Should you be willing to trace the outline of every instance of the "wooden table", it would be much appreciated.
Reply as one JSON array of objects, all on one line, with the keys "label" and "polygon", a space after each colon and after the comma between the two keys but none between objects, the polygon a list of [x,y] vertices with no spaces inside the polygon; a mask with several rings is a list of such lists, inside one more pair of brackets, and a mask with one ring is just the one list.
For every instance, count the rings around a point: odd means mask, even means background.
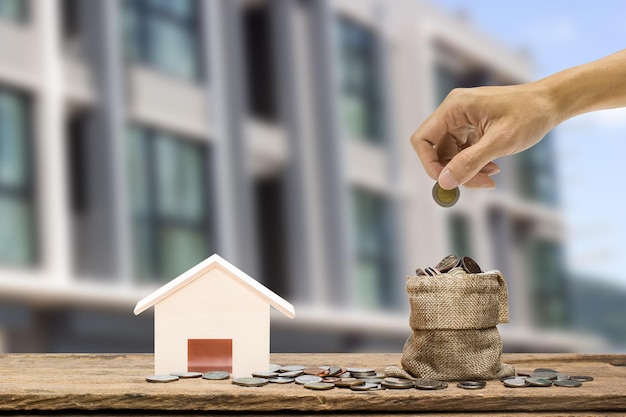
[{"label": "wooden table", "polygon": [[[490,381],[484,390],[469,391],[458,388],[452,382],[448,389],[438,391],[394,390],[359,392],[336,388],[329,391],[312,391],[297,385],[269,385],[258,388],[237,387],[229,381],[209,381],[201,379],[190,379],[164,384],[147,383],[144,378],[153,373],[153,356],[148,354],[115,355],[63,354],[0,354],[0,415],[26,415],[30,414],[77,415],[105,413],[119,415],[170,415],[174,412],[186,415],[239,415],[256,416],[319,415],[378,415],[394,412],[398,415],[437,415],[441,414],[471,416],[500,415],[515,416],[626,415],[626,355],[520,354],[504,354],[503,360],[514,365],[519,370],[532,370],[538,367],[550,367],[566,373],[592,376],[596,379],[578,388],[506,388],[498,381]],[[340,365],[350,367],[374,367],[382,371],[386,365],[399,364],[400,354],[272,354],[272,363],[311,365]]]}]

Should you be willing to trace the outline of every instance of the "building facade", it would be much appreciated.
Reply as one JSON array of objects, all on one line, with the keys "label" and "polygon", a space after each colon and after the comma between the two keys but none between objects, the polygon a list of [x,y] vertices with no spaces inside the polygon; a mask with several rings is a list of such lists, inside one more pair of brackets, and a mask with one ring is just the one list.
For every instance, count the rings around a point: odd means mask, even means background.
[{"label": "building facade", "polygon": [[400,350],[409,330],[404,276],[453,252],[472,256],[487,269],[502,269],[509,282],[512,324],[502,329],[509,350],[577,349],[568,335],[540,330],[567,324],[567,298],[562,255],[563,226],[554,192],[549,142],[503,162],[496,192],[464,190],[454,209],[442,210],[431,201],[432,180],[427,178],[408,142],[412,132],[452,88],[525,82],[532,77],[531,59],[482,34],[468,22],[420,1],[256,0],[0,0],[0,324],[2,348],[7,351],[149,351],[153,345],[151,317],[133,318],[132,305],[145,294],[216,252],[297,306],[297,320],[273,320],[272,351],[311,351]]}]

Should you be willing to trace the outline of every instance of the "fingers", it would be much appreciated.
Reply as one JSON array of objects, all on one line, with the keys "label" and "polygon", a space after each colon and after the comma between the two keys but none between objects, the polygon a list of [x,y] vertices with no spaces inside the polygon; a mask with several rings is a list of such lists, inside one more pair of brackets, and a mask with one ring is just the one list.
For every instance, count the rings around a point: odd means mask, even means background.
[{"label": "fingers", "polygon": [[459,152],[444,168],[437,179],[442,188],[447,189],[451,189],[463,184],[469,187],[494,188],[495,184],[489,176],[498,172],[499,168],[491,160],[495,158],[491,153],[491,147],[484,145],[492,142],[484,136],[481,141]]},{"label": "fingers", "polygon": [[447,133],[447,127],[440,117],[436,117],[434,112],[414,133],[411,138],[411,143],[415,151],[420,159],[427,174],[433,179],[437,179],[444,167],[440,160],[435,146],[439,144],[445,137]]}]

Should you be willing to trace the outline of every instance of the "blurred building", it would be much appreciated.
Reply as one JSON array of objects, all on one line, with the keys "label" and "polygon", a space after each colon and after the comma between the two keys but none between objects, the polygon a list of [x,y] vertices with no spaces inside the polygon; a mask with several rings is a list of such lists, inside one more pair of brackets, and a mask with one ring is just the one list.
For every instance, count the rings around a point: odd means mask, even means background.
[{"label": "blurred building", "polygon": [[254,0],[0,0],[0,336],[5,351],[151,351],[152,317],[133,317],[132,308],[139,298],[216,251],[296,305],[297,317],[293,322],[274,317],[272,351],[315,351],[400,350],[409,330],[405,276],[453,252],[474,257],[486,269],[501,269],[508,278],[512,323],[502,328],[507,350],[584,350],[581,339],[541,328],[562,328],[568,323],[567,294],[562,255],[563,227],[557,204],[549,139],[526,153],[503,161],[495,192],[463,190],[460,202],[453,209],[442,209],[431,201],[432,180],[426,177],[408,141],[411,134],[452,88],[524,82],[532,77],[531,61],[525,54],[505,48],[461,18],[444,13],[422,1]]}]

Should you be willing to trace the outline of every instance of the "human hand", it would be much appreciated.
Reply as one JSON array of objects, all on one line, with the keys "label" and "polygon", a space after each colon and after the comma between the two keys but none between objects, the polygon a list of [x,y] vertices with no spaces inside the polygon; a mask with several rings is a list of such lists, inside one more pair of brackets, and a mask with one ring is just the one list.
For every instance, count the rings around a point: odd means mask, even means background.
[{"label": "human hand", "polygon": [[461,184],[474,188],[495,188],[495,183],[490,176],[499,172],[499,167],[492,161],[501,156],[515,154],[532,146],[541,140],[557,123],[554,107],[538,83],[496,87],[482,87],[452,90],[435,112],[412,134],[411,142],[428,175],[439,182],[440,186],[445,189],[452,189]]}]

